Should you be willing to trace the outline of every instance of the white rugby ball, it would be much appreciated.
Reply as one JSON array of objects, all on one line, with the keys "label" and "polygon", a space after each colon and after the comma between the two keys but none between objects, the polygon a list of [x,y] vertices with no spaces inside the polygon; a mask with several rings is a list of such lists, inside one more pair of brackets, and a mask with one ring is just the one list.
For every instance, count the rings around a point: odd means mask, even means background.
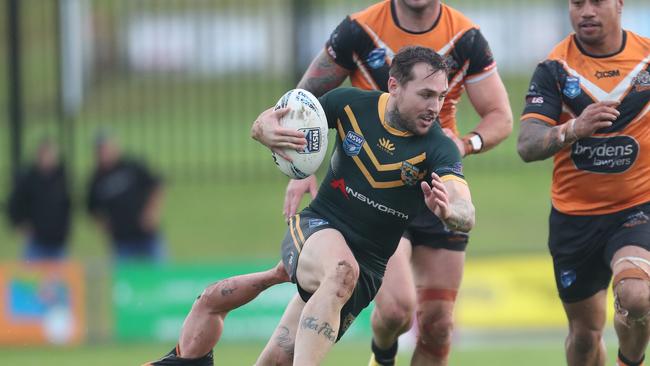
[{"label": "white rugby ball", "polygon": [[273,159],[280,170],[288,176],[294,179],[303,179],[315,173],[324,159],[327,149],[328,137],[327,139],[328,125],[324,110],[315,96],[304,89],[294,89],[285,93],[275,105],[274,110],[287,107],[291,109],[280,121],[281,126],[305,132],[307,143],[305,149],[301,151],[286,148],[283,152],[293,160],[290,162],[273,152]]}]

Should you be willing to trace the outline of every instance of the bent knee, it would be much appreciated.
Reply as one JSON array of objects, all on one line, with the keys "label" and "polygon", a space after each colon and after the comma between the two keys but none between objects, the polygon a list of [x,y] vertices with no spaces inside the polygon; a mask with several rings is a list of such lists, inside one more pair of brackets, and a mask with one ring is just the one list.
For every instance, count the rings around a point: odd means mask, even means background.
[{"label": "bent knee", "polygon": [[418,313],[418,325],[421,337],[429,343],[433,343],[441,345],[451,343],[451,339],[453,331],[454,325],[453,317],[451,313],[445,313]]},{"label": "bent knee", "polygon": [[627,279],[617,284],[615,288],[616,300],[618,302],[617,306],[631,318],[638,319],[647,316],[650,311],[650,284],[648,281],[641,279]]},{"label": "bent knee", "polygon": [[411,327],[413,320],[414,305],[404,301],[395,300],[397,301],[391,301],[390,304],[381,304],[377,303],[375,310],[378,314],[378,319],[383,327],[391,329],[407,331]]},{"label": "bent knee", "polygon": [[602,331],[598,330],[576,329],[570,331],[569,336],[569,340],[573,347],[576,352],[580,354],[588,354],[592,352],[599,347],[602,340]]}]

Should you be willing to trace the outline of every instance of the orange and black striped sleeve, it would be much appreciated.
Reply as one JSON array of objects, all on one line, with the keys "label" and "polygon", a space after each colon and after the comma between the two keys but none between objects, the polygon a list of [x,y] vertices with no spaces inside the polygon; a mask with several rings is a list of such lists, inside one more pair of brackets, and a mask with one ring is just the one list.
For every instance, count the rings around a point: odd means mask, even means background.
[{"label": "orange and black striped sleeve", "polygon": [[325,47],[328,53],[337,64],[345,69],[352,70],[356,69],[356,65],[354,61],[353,55],[355,51],[355,47],[359,42],[358,38],[363,32],[362,28],[348,15],[334,30],[331,34],[329,39],[326,43]]},{"label": "orange and black striped sleeve", "polygon": [[556,73],[552,70],[556,63],[552,61],[544,61],[538,65],[532,77],[526,96],[526,102],[521,119],[523,121],[527,119],[532,118],[543,121],[553,126],[557,125],[562,112],[562,100],[556,76]]}]

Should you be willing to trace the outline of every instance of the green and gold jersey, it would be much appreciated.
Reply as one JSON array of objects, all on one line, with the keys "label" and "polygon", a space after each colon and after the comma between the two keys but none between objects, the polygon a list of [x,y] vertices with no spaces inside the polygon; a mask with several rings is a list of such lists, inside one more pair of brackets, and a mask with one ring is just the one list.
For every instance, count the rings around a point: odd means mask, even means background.
[{"label": "green and gold jersey", "polygon": [[394,253],[406,225],[425,207],[420,182],[424,180],[430,181],[431,172],[436,172],[443,180],[452,179],[464,180],[460,153],[452,140],[446,137],[438,123],[434,124],[427,134],[421,136],[397,130],[386,123],[384,117],[389,94],[378,91],[364,91],[354,88],[337,88],[320,98],[329,126],[337,131],[336,145],[332,155],[327,176],[321,185],[317,196],[311,204],[310,209],[322,215],[343,234],[360,264],[377,273],[383,274],[387,260]]}]

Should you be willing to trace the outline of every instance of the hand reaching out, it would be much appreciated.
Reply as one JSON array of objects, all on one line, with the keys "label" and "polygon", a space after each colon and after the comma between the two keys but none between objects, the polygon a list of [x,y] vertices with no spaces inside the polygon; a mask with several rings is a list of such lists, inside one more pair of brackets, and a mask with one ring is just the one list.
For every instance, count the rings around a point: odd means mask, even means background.
[{"label": "hand reaching out", "polygon": [[447,219],[450,215],[449,198],[448,193],[441,179],[436,173],[432,173],[431,176],[432,180],[430,185],[425,181],[421,182],[421,187],[424,194],[424,199],[427,206],[436,216],[443,220]]}]

